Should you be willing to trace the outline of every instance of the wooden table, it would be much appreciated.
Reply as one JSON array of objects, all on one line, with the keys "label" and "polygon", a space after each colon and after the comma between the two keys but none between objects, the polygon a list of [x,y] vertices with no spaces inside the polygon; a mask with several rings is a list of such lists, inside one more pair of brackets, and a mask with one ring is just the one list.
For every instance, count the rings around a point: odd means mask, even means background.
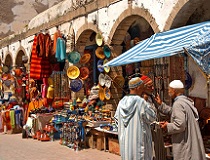
[{"label": "wooden table", "polygon": [[104,151],[106,151],[106,146],[107,144],[106,143],[107,137],[111,136],[108,134],[117,135],[118,135],[118,132],[109,131],[104,129],[99,128],[101,127],[98,127],[94,128],[94,129],[102,133],[103,134],[104,144]]},{"label": "wooden table", "polygon": [[[92,127],[86,126],[86,130],[90,130],[88,131],[92,134],[91,135],[90,139],[92,143],[90,147],[94,149],[95,147],[95,143],[94,138],[97,137],[98,144],[97,145],[97,149],[100,150],[104,149],[105,152],[107,149],[107,144],[106,142],[108,137],[115,135],[116,137],[118,134],[118,132],[114,132],[103,129],[102,129],[99,127],[94,127],[96,128]],[[101,145],[103,142],[103,148]]]}]

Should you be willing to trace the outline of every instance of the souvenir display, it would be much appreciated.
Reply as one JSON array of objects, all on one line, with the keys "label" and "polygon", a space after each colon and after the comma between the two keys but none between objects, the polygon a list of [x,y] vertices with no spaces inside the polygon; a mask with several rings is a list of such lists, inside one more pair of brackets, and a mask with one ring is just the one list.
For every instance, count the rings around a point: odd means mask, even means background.
[{"label": "souvenir display", "polygon": [[104,79],[105,81],[105,86],[109,88],[110,88],[112,80],[108,75],[105,75]]},{"label": "souvenir display", "polygon": [[99,93],[98,91],[99,97],[99,99],[102,101],[104,101],[105,97],[104,91],[103,87],[99,87]]},{"label": "souvenir display", "polygon": [[105,57],[104,52],[102,47],[97,47],[97,49],[95,51],[96,57],[100,59],[104,59]]},{"label": "souvenir display", "polygon": [[91,54],[90,53],[86,53],[83,55],[82,56],[79,62],[81,63],[79,64],[84,64],[88,63],[91,58]]},{"label": "souvenir display", "polygon": [[[104,66],[104,70],[107,74],[110,70],[110,67],[108,66]],[[108,61],[106,58],[103,63],[103,65],[107,63]]]},{"label": "souvenir display", "polygon": [[109,88],[107,87],[105,87],[104,90],[105,99],[108,100],[110,100],[111,96],[111,93]]},{"label": "souvenir display", "polygon": [[14,70],[15,74],[15,76],[21,76],[22,70],[19,68],[18,68]]},{"label": "souvenir display", "polygon": [[103,44],[103,38],[101,34],[99,33],[97,33],[95,39],[97,45],[100,46]]},{"label": "souvenir display", "polygon": [[79,74],[80,76],[80,71],[78,67],[76,66],[70,66],[67,70],[67,75],[70,79],[74,79],[78,78]]},{"label": "souvenir display", "polygon": [[111,54],[111,51],[108,45],[104,45],[103,49],[105,57],[108,58],[110,58]]},{"label": "souvenir display", "polygon": [[70,88],[73,92],[77,92],[81,90],[83,85],[82,80],[78,79],[74,79],[76,80],[71,80],[70,84]]},{"label": "souvenir display", "polygon": [[5,64],[2,68],[2,70],[5,74],[6,73],[10,70],[9,69]]},{"label": "souvenir display", "polygon": [[98,60],[97,64],[97,68],[99,72],[104,72],[103,61],[104,60],[99,59],[101,60]]},{"label": "souvenir display", "polygon": [[79,62],[81,58],[80,52],[79,54],[77,51],[73,51],[71,52],[67,55],[67,57],[68,61],[73,64],[75,64]]},{"label": "souvenir display", "polygon": [[86,80],[89,76],[89,69],[86,67],[81,67],[80,70],[80,76],[79,76],[82,80]]},{"label": "souvenir display", "polygon": [[99,82],[100,85],[103,86],[104,86],[105,82],[105,77],[103,73],[100,73],[98,78]]}]

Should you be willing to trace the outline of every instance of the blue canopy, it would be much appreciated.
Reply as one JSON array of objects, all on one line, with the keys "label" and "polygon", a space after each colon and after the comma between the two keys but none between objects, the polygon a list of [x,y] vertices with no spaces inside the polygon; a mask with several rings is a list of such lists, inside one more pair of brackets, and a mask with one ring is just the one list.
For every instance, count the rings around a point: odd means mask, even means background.
[{"label": "blue canopy", "polygon": [[209,31],[204,34],[197,37],[191,44],[187,49],[186,47],[186,49],[190,55],[194,60],[200,67],[205,74],[210,75],[210,31]]},{"label": "blue canopy", "polygon": [[[203,36],[208,36],[210,31],[210,21],[206,21],[206,22],[199,23],[178,28],[163,32],[157,33],[151,36],[151,37],[144,40],[119,56],[106,63],[104,66],[118,66],[133,63],[151,59],[172,56],[179,53],[179,52],[183,52],[183,48],[189,48],[189,54],[195,55],[192,58],[196,58],[200,65],[204,68],[207,73],[206,68],[208,68],[208,72],[209,74],[209,52],[208,52],[210,47],[209,42],[210,44],[209,38],[201,38]],[[195,45],[195,44],[199,44],[196,46],[200,46],[200,48],[198,47],[191,47]],[[200,40],[202,39],[203,45],[199,45],[201,44]],[[200,62],[201,59],[203,59],[202,64]],[[204,59],[200,57],[208,57]],[[205,50],[208,49],[208,51]],[[208,64],[207,66],[205,65]]]}]

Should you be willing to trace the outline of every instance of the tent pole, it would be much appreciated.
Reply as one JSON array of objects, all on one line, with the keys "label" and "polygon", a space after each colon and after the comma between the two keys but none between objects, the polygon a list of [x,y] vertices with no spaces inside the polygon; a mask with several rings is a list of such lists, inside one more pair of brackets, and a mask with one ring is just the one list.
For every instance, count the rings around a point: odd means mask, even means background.
[{"label": "tent pole", "polygon": [[[210,107],[210,75],[207,76],[200,68],[197,63],[194,64],[196,64],[203,75],[207,80],[207,106]],[[185,48],[186,47],[183,47],[184,51],[188,56],[189,57],[193,60],[194,63],[195,61],[188,52]]]},{"label": "tent pole", "polygon": [[206,107],[210,107],[210,75],[208,75],[207,80],[207,85],[208,95],[207,100],[208,100],[207,104],[208,106]]}]

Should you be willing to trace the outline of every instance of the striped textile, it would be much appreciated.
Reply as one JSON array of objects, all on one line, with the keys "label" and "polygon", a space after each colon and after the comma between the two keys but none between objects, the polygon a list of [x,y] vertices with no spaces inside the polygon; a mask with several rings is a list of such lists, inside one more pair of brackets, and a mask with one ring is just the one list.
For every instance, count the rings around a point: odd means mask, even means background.
[{"label": "striped textile", "polygon": [[128,95],[123,97],[123,99],[121,99],[119,103],[114,117],[118,124],[118,136],[120,147],[120,152],[122,160],[152,160],[153,156],[152,142],[152,138],[150,124],[156,119],[156,115],[154,111],[151,109],[149,105],[144,99],[137,95]]},{"label": "striped textile", "polygon": [[31,55],[30,72],[30,78],[38,80],[42,80],[42,78],[47,77],[49,77],[51,73],[50,63],[49,62],[48,58],[40,57],[37,56],[36,46],[37,44],[37,36],[34,37],[34,42],[33,42]]},{"label": "striped textile", "polygon": [[171,56],[177,54],[182,51],[183,53],[183,47],[189,47],[193,41],[193,40],[206,33],[210,31],[210,21],[206,21],[206,22],[199,23],[178,28],[163,32],[157,33],[146,39],[142,41],[138,44],[130,49],[119,56],[106,63],[104,66],[118,66],[133,63],[151,59]]},{"label": "striped textile", "polygon": [[14,110],[10,110],[10,123],[12,128],[15,128],[15,111]]},{"label": "striped textile", "polygon": [[190,46],[191,47],[186,48],[191,57],[193,58],[195,62],[199,65],[203,72],[207,74],[208,75],[210,75],[210,31],[208,32],[207,32],[203,35],[200,36],[194,40]]}]

